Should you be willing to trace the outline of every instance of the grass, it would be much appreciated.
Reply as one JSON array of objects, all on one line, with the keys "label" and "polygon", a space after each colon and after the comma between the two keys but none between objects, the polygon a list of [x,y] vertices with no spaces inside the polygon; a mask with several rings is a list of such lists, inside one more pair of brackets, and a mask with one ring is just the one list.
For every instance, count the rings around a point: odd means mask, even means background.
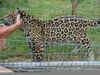
[{"label": "grass", "polygon": [[[10,10],[16,9],[18,7],[24,10],[28,13],[32,15],[37,18],[38,18],[42,20],[46,20],[54,18],[61,16],[64,16],[71,15],[71,4],[70,0],[4,0],[0,5],[0,17],[1,17],[6,14]],[[6,36],[7,43],[5,47],[0,53],[0,59],[12,61],[14,61],[9,58],[13,58],[17,57],[16,61],[24,61],[28,59],[30,59],[30,54],[27,41],[23,35],[23,34],[18,28],[14,33],[7,37]],[[71,45],[73,44],[71,41],[70,43],[58,45],[59,46],[48,47],[44,49],[46,49],[45,52],[44,57],[45,61],[49,61],[70,60],[87,60],[88,54],[87,50],[82,46],[77,54],[70,54],[71,50],[73,50],[75,46]],[[94,2],[90,0],[84,0],[77,8],[74,15],[83,16],[92,20],[96,20],[98,19],[100,15],[99,12],[100,12],[99,7],[99,2],[97,1]],[[99,49],[100,45],[100,26],[96,27],[88,27],[88,34],[91,41],[91,43],[93,46],[94,51],[96,60],[100,60],[99,58],[100,56],[99,52],[100,48]],[[26,58],[25,60],[21,60],[24,58]],[[0,23],[2,23],[1,20]],[[21,59],[18,58],[20,57]]]}]

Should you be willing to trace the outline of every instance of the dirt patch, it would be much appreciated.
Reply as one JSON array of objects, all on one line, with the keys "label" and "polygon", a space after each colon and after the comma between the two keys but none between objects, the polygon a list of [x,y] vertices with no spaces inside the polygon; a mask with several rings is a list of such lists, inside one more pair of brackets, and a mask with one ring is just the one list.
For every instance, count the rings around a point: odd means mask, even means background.
[{"label": "dirt patch", "polygon": [[[87,61],[88,59],[88,54],[83,54],[77,53],[79,54],[45,54],[43,58],[45,59],[42,61]],[[30,62],[32,61],[31,57],[29,57],[25,55],[26,56],[23,55],[21,56],[15,56],[6,58],[2,58],[0,61],[1,62],[27,62],[25,61]]]},{"label": "dirt patch", "polygon": [[25,57],[20,56],[18,57],[12,57],[6,58],[2,60],[0,60],[0,62],[20,62],[31,61],[33,59],[29,58],[29,59]]},{"label": "dirt patch", "polygon": [[100,0],[90,0],[93,2],[100,2]]}]

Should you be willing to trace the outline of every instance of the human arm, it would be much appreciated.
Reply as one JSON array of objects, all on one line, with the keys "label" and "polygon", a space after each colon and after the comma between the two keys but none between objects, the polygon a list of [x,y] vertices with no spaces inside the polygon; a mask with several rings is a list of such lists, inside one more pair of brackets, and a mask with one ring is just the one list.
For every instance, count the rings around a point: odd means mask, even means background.
[{"label": "human arm", "polygon": [[6,42],[5,38],[1,38],[3,39],[0,39],[0,51],[3,49],[6,44]]},{"label": "human arm", "polygon": [[9,35],[15,31],[15,30],[21,26],[22,19],[21,21],[20,16],[19,14],[17,17],[16,23],[10,26],[1,25],[3,26],[0,28],[0,37],[1,39]]}]

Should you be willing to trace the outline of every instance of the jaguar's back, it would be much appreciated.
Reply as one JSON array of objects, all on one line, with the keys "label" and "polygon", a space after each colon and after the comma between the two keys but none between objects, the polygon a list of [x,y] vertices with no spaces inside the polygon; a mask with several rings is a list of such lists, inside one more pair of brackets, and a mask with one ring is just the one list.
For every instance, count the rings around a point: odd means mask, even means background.
[{"label": "jaguar's back", "polygon": [[59,17],[59,18],[46,21],[43,22],[44,26],[43,33],[44,39],[45,37],[44,41],[47,45],[51,45],[56,44],[65,43],[69,41],[78,42],[80,41],[80,43],[83,37],[83,40],[86,36],[87,38],[87,28],[88,24],[90,26],[97,26],[98,25],[97,22],[91,21],[90,21],[87,19],[83,17],[73,16],[68,16],[66,17]]}]

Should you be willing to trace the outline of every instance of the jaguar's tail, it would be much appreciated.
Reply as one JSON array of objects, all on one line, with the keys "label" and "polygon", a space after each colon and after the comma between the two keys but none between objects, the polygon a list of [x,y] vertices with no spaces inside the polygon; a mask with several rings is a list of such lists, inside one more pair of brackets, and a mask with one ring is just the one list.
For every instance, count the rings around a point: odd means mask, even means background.
[{"label": "jaguar's tail", "polygon": [[100,23],[100,18],[98,21],[94,21],[88,20],[87,25],[90,26],[98,26]]}]

